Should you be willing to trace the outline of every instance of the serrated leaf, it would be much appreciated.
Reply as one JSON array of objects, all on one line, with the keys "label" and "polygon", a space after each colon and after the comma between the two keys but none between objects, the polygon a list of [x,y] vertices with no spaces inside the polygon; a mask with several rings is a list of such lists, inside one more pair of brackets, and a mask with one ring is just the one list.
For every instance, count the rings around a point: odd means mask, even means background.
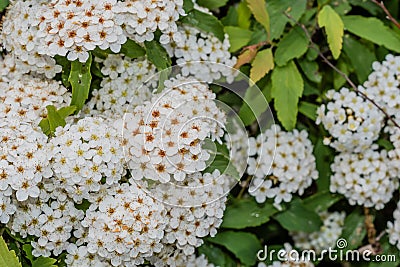
[{"label": "serrated leaf", "polygon": [[372,17],[366,17],[354,15],[350,16],[346,16],[342,17],[345,29],[358,36],[365,39],[370,41],[378,45],[382,45],[388,49],[396,52],[400,52],[400,39],[399,35],[388,27],[384,25],[382,21],[376,18]]},{"label": "serrated leaf", "polygon": [[256,119],[261,117],[259,116],[268,109],[269,105],[265,95],[267,92],[263,90],[262,92],[256,85],[248,88],[245,93],[243,104],[239,111],[239,116],[240,118],[246,126],[251,125]]},{"label": "serrated leaf", "polygon": [[334,204],[338,202],[340,200],[344,197],[338,194],[333,194],[328,191],[322,191],[303,199],[303,203],[305,207],[316,212],[320,212],[325,211]]},{"label": "serrated leaf", "polygon": [[302,94],[304,86],[303,80],[294,62],[291,60],[288,64],[282,67],[276,67],[272,73],[272,86],[271,95],[274,100],[274,106],[277,113],[278,118],[281,123],[286,130],[292,130],[295,126],[297,118],[298,108],[298,101]]},{"label": "serrated leaf", "polygon": [[247,29],[250,27],[251,22],[250,18],[251,16],[251,12],[247,5],[245,1],[241,1],[237,7],[238,21],[238,26],[242,28]]},{"label": "serrated leaf", "polygon": [[307,52],[308,48],[309,41],[304,32],[299,26],[295,26],[289,33],[285,35],[279,43],[277,48],[275,52],[275,61],[278,66],[282,66],[292,59],[301,57],[305,53]]},{"label": "serrated leaf", "polygon": [[229,0],[198,0],[196,1],[198,5],[205,7],[211,10],[216,9],[225,5],[228,1]]},{"label": "serrated leaf", "polygon": [[55,259],[41,256],[34,261],[33,262],[32,267],[57,267],[57,266],[53,264],[57,262],[57,260]]},{"label": "serrated leaf", "polygon": [[253,49],[248,49],[244,51],[239,55],[235,65],[234,68],[238,69],[243,65],[249,63],[253,60],[257,53],[257,50]]},{"label": "serrated leaf", "polygon": [[296,62],[300,63],[299,64],[303,72],[309,80],[316,83],[320,83],[322,80],[322,75],[319,71],[319,66],[317,62],[315,61],[310,61],[303,59]]},{"label": "serrated leaf", "polygon": [[72,95],[71,106],[76,106],[77,110],[75,111],[77,112],[82,109],[83,106],[88,98],[92,76],[90,71],[92,60],[92,56],[89,52],[89,57],[86,63],[82,63],[77,60],[71,62],[71,69],[68,81],[69,81],[72,87]]},{"label": "serrated leaf", "polygon": [[146,50],[141,46],[132,40],[130,39],[128,39],[121,47],[121,48],[120,52],[122,53],[128,57],[133,58],[137,58],[145,55],[146,54]]},{"label": "serrated leaf", "polygon": [[30,260],[31,264],[33,262],[34,258],[34,256],[32,254],[32,250],[33,248],[31,244],[24,244],[22,247],[22,248],[25,253],[25,257]]},{"label": "serrated leaf", "polygon": [[224,232],[220,232],[213,238],[206,239],[210,242],[221,245],[230,251],[240,260],[242,264],[246,265],[251,266],[255,264],[257,260],[257,252],[262,248],[259,240],[254,234],[246,232],[241,232],[228,231]]},{"label": "serrated leaf", "polygon": [[154,41],[145,41],[145,46],[148,60],[154,64],[159,71],[161,71],[171,66],[171,60],[167,52],[163,46],[159,43],[157,41],[153,40]]},{"label": "serrated leaf", "polygon": [[253,227],[261,225],[269,221],[271,216],[278,212],[278,211],[271,203],[257,204],[253,198],[249,199],[243,199],[235,202],[230,205],[228,205],[223,217],[224,219],[221,227],[226,228],[238,229],[242,229],[248,227]]},{"label": "serrated leaf", "polygon": [[6,243],[3,238],[3,237],[0,236],[0,266],[5,267],[21,267],[21,264],[18,259],[15,253],[15,251],[11,250],[9,250]]},{"label": "serrated leaf", "polygon": [[208,33],[213,33],[216,37],[222,41],[224,40],[224,32],[222,23],[214,16],[194,9],[190,12],[184,17],[181,20],[182,23],[185,24],[192,26],[201,30]]},{"label": "serrated leaf", "polygon": [[251,65],[252,66],[250,72],[250,79],[255,83],[265,76],[268,72],[274,68],[274,59],[272,54],[272,50],[273,49],[269,48],[268,49],[260,50],[255,57]]},{"label": "serrated leaf", "polygon": [[319,230],[322,224],[320,217],[315,211],[310,210],[306,208],[300,199],[293,199],[290,203],[290,205],[288,209],[274,216],[275,219],[280,223],[282,227],[289,231],[298,231],[307,232],[311,233]]},{"label": "serrated leaf", "polygon": [[319,13],[318,16],[318,23],[320,27],[324,27],[326,32],[329,46],[330,49],[334,58],[337,59],[340,55],[342,47],[343,38],[344,30],[344,25],[342,20],[340,17],[332,7],[326,4]]},{"label": "serrated leaf", "polygon": [[344,37],[344,44],[343,49],[345,53],[348,57],[351,63],[355,70],[357,77],[359,83],[361,84],[367,79],[369,75],[372,71],[372,63],[377,60],[374,52],[364,45],[358,41],[353,38],[349,37]]},{"label": "serrated leaf", "polygon": [[9,4],[9,0],[0,0],[0,12],[2,12]]},{"label": "serrated leaf", "polygon": [[312,120],[315,121],[317,117],[316,111],[319,106],[315,105],[315,104],[302,101],[301,101],[298,108],[300,113],[301,113]]},{"label": "serrated leaf", "polygon": [[269,16],[266,5],[264,0],[246,0],[249,8],[254,16],[254,17],[265,29],[268,35],[269,35],[270,31],[270,21]]},{"label": "serrated leaf", "polygon": [[295,21],[299,20],[306,10],[307,6],[307,0],[267,0],[267,9],[270,16],[270,20],[273,24],[273,27],[271,27],[270,40],[279,39],[284,31],[286,25],[289,21],[293,25],[295,23],[285,15],[284,12],[288,12]]},{"label": "serrated leaf", "polygon": [[229,37],[230,46],[229,51],[232,52],[236,51],[246,45],[247,45],[251,38],[253,33],[252,31],[244,29],[239,27],[231,26],[227,26],[223,28],[228,35]]}]

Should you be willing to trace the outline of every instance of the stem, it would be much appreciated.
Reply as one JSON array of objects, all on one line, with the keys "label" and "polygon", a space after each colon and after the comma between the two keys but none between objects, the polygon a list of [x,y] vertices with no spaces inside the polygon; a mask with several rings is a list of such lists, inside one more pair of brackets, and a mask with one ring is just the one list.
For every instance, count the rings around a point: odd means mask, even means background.
[{"label": "stem", "polygon": [[324,54],[320,52],[318,48],[317,48],[304,24],[302,24],[295,20],[289,13],[285,12],[283,13],[290,19],[296,23],[296,25],[300,26],[302,30],[303,30],[310,42],[310,47],[314,49],[318,52],[319,57],[323,59],[324,62],[336,72],[343,77],[356,93],[362,97],[366,100],[370,102],[382,112],[387,118],[389,120],[398,128],[400,129],[400,125],[381,107],[372,99],[369,97],[364,93],[360,91],[354,83],[349,77],[330,62],[329,59],[326,58]]},{"label": "stem", "polygon": [[376,234],[376,230],[373,222],[373,218],[368,208],[364,208],[365,222],[365,224],[367,232],[368,240],[370,244],[375,244],[377,241]]},{"label": "stem", "polygon": [[400,29],[400,24],[391,14],[384,4],[383,1],[374,0],[370,0],[377,5],[384,11],[387,16],[386,18],[392,22],[396,27]]},{"label": "stem", "polygon": [[252,177],[253,176],[249,175],[242,186],[242,187],[237,197],[237,199],[241,199],[245,191],[250,183],[250,182],[252,178]]}]

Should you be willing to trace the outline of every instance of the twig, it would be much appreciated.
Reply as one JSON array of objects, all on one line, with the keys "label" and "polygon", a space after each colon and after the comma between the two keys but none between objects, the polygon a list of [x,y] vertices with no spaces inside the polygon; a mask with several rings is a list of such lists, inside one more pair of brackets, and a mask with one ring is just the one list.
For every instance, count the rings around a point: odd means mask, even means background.
[{"label": "twig", "polygon": [[270,43],[271,42],[265,41],[261,41],[261,42],[251,45],[243,47],[242,50],[242,51],[249,50],[257,50],[261,47]]},{"label": "twig", "polygon": [[250,182],[252,178],[252,177],[253,176],[249,175],[242,186],[242,187],[237,197],[237,199],[241,199],[245,191],[250,183]]},{"label": "twig", "polygon": [[377,5],[384,11],[387,16],[386,18],[390,20],[396,27],[400,29],[400,24],[391,14],[384,4],[383,1],[374,0],[370,0]]},{"label": "twig", "polygon": [[373,218],[368,207],[367,209],[365,206],[364,210],[365,220],[365,224],[367,232],[368,240],[370,244],[375,244],[376,242],[376,231],[375,226],[373,222]]},{"label": "twig", "polygon": [[325,56],[317,47],[305,26],[305,25],[300,23],[292,17],[289,13],[285,12],[284,13],[287,17],[293,21],[303,30],[310,42],[310,47],[314,49],[318,52],[319,57],[323,59],[324,62],[336,72],[344,78],[356,93],[365,99],[370,102],[382,112],[394,125],[395,126],[400,129],[400,125],[381,107],[372,99],[369,97],[364,93],[360,91],[354,83],[349,77],[330,62]]}]

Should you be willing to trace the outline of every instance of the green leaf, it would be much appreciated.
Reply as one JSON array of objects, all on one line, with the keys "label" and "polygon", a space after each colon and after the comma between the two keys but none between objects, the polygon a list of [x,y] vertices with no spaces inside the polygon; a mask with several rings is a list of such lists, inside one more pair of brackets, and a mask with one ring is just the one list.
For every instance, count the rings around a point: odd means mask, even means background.
[{"label": "green leaf", "polygon": [[282,66],[292,59],[301,57],[303,54],[307,52],[308,48],[309,41],[304,32],[299,26],[295,26],[289,33],[285,35],[279,43],[277,48],[275,52],[275,61],[278,66]]},{"label": "green leaf", "polygon": [[251,65],[250,75],[250,79],[255,83],[257,82],[263,77],[271,70],[274,68],[274,61],[271,48],[267,48],[269,49],[260,50],[255,57]]},{"label": "green leaf", "polygon": [[320,83],[322,80],[322,75],[319,71],[319,66],[317,62],[315,61],[311,61],[303,59],[302,60],[298,60],[299,66],[300,64],[301,69],[306,76],[309,80],[316,83]]},{"label": "green leaf", "polygon": [[295,21],[299,20],[306,10],[307,6],[307,0],[267,0],[267,9],[270,16],[270,20],[272,24],[270,35],[270,40],[279,39],[284,31],[286,25],[289,21],[292,25],[294,22],[285,15],[284,12],[288,12]]},{"label": "green leaf", "polygon": [[9,250],[6,243],[3,238],[3,237],[0,236],[0,266],[5,267],[21,267],[21,263],[19,262],[17,257],[14,250]]},{"label": "green leaf", "polygon": [[207,242],[208,243],[205,243],[201,246],[198,249],[199,254],[204,254],[207,258],[209,262],[214,264],[216,266],[232,267],[236,267],[236,263],[235,262],[229,255],[224,252],[218,247],[212,244]]},{"label": "green leaf", "polygon": [[346,246],[345,250],[349,250],[354,249],[360,246],[366,234],[365,223],[365,216],[361,214],[361,210],[357,207],[351,214],[347,216],[345,220],[341,237],[347,240],[347,248]]},{"label": "green leaf", "polygon": [[[334,72],[333,75],[333,80],[334,88],[337,89],[341,88],[346,82],[346,80],[343,76],[336,72]],[[349,67],[347,63],[341,58],[340,58],[337,63],[336,66],[340,71],[347,75],[349,74]]]},{"label": "green leaf", "polygon": [[75,111],[77,112],[82,109],[83,106],[88,98],[92,76],[91,75],[90,69],[92,61],[92,56],[89,52],[89,57],[86,63],[82,63],[76,60],[71,63],[71,70],[68,81],[69,81],[72,87],[72,95],[71,106],[76,106],[77,110]]},{"label": "green leaf", "polygon": [[334,204],[338,202],[339,200],[343,199],[343,195],[333,194],[328,191],[322,191],[324,192],[319,192],[305,199],[303,199],[303,203],[305,207],[316,212],[320,212],[325,211]]},{"label": "green leaf", "polygon": [[57,260],[55,259],[41,256],[33,262],[32,267],[57,267],[57,266],[53,264],[56,263]]},{"label": "green leaf", "polygon": [[34,256],[32,254],[32,245],[30,244],[24,244],[22,247],[22,248],[25,253],[25,257],[30,260],[31,264],[34,260]]},{"label": "green leaf", "polygon": [[237,8],[238,20],[237,22],[239,27],[246,29],[248,29],[250,26],[251,22],[250,18],[252,13],[251,12],[246,3],[246,1],[241,1],[238,6]]},{"label": "green leaf", "polygon": [[352,33],[360,37],[370,41],[378,45],[382,45],[388,49],[396,52],[400,52],[400,39],[398,34],[394,31],[388,27],[384,25],[382,21],[376,18],[372,17],[366,17],[354,15],[350,16],[345,16],[342,18],[344,23],[345,28]]},{"label": "green leaf", "polygon": [[272,88],[271,95],[274,100],[274,106],[277,113],[278,118],[281,123],[286,130],[292,130],[295,126],[297,118],[298,108],[298,101],[302,94],[304,86],[303,80],[294,62],[290,61],[286,66],[280,67],[275,68],[272,74]]},{"label": "green leaf", "polygon": [[395,148],[393,144],[393,143],[386,139],[378,139],[376,142],[378,145],[388,151],[393,150]]},{"label": "green leaf", "polygon": [[69,107],[64,107],[60,108],[57,112],[60,117],[64,119],[71,115],[76,111],[77,107],[75,106],[67,106]]},{"label": "green leaf", "polygon": [[318,188],[319,191],[327,191],[329,190],[330,182],[330,177],[332,173],[330,166],[331,162],[332,162],[334,157],[334,153],[330,147],[323,144],[323,137],[319,138],[318,139],[314,147],[314,153],[316,160],[316,167],[319,173],[319,177],[316,181]]},{"label": "green leaf", "polygon": [[290,203],[290,205],[288,209],[274,216],[275,219],[280,223],[282,227],[289,231],[299,231],[312,233],[311,232],[319,231],[322,224],[320,217],[316,212],[306,208],[300,199],[293,199]]},{"label": "green leaf", "polygon": [[163,46],[159,43],[157,41],[153,40],[154,41],[145,41],[145,46],[147,54],[147,59],[148,57],[149,61],[153,63],[159,71],[161,71],[171,66],[171,60],[167,52]]},{"label": "green leaf", "polygon": [[9,4],[9,0],[0,0],[0,12],[2,12]]},{"label": "green leaf", "polygon": [[228,1],[229,0],[198,0],[196,1],[198,5],[205,7],[211,10],[216,9],[225,5]]},{"label": "green leaf", "polygon": [[62,82],[65,87],[70,87],[70,84],[68,80],[70,73],[71,67],[71,63],[66,57],[62,57],[62,56],[57,55],[53,58],[55,58],[57,64],[61,66],[62,66],[61,78]]},{"label": "green leaf", "polygon": [[50,131],[53,133],[58,126],[60,126],[64,127],[66,123],[64,119],[58,113],[55,107],[51,105],[47,106],[46,105],[47,113],[47,118],[49,122],[50,127]]},{"label": "green leaf", "polygon": [[370,14],[374,15],[378,15],[381,11],[380,7],[371,1],[350,0],[349,0],[348,0],[351,5],[356,6],[362,7],[363,9],[367,10]]},{"label": "green leaf", "polygon": [[263,26],[268,34],[269,36],[270,30],[270,22],[269,15],[267,10],[266,5],[264,0],[246,0],[249,8],[252,13],[253,14],[255,19]]},{"label": "green leaf", "polygon": [[[207,33],[213,33],[216,37],[222,41],[224,40],[224,31],[222,23],[214,16],[194,9],[190,12],[184,17],[181,20],[182,23],[185,24],[192,26],[201,30]],[[146,47],[147,52],[149,52],[147,49]]]},{"label": "green leaf", "polygon": [[128,57],[133,58],[137,58],[145,55],[146,54],[146,50],[141,46],[132,40],[130,39],[128,39],[121,47],[121,53],[122,53]]},{"label": "green leaf", "polygon": [[238,26],[238,13],[235,6],[230,6],[229,8],[226,16],[220,19],[221,23],[225,26]]},{"label": "green leaf", "polygon": [[258,87],[256,85],[249,87],[246,91],[244,98],[243,104],[240,109],[239,116],[243,123],[247,126],[253,123],[257,119],[255,118],[260,118],[260,115],[267,110],[268,106],[269,108],[268,102],[264,94],[265,92],[260,91]]},{"label": "green leaf", "polygon": [[344,45],[343,49],[350,61],[355,70],[357,77],[358,81],[360,84],[364,82],[372,71],[372,63],[377,60],[374,52],[364,45],[358,41],[353,38],[349,37],[344,37]]},{"label": "green leaf", "polygon": [[255,202],[253,198],[249,199],[243,199],[239,201],[236,201],[227,207],[224,214],[224,219],[221,227],[226,228],[238,229],[242,229],[248,227],[253,227],[261,225],[269,221],[271,216],[275,214],[278,210],[270,203],[265,203],[261,205]]},{"label": "green leaf", "polygon": [[316,111],[319,106],[315,105],[315,104],[302,101],[301,101],[298,108],[299,112],[301,113],[312,120],[315,121],[317,117]]},{"label": "green leaf", "polygon": [[252,36],[253,32],[239,27],[231,26],[227,26],[225,27],[224,28],[225,32],[229,35],[230,48],[229,49],[230,52],[234,52],[240,49],[244,46],[248,44]]},{"label": "green leaf", "polygon": [[326,32],[329,46],[330,49],[334,58],[337,59],[340,55],[343,40],[342,40],[344,32],[344,27],[342,19],[340,17],[331,6],[325,5],[319,13],[318,16],[318,23],[320,27],[324,27]]},{"label": "green leaf", "polygon": [[194,9],[194,4],[192,0],[183,0],[183,8],[186,14],[187,13],[188,13]]},{"label": "green leaf", "polygon": [[242,264],[246,265],[250,265],[250,266],[255,264],[257,260],[257,252],[262,249],[260,242],[254,234],[246,232],[241,232],[228,231],[224,232],[220,232],[213,238],[207,238],[208,241],[217,244],[222,245],[230,251],[240,260]]}]

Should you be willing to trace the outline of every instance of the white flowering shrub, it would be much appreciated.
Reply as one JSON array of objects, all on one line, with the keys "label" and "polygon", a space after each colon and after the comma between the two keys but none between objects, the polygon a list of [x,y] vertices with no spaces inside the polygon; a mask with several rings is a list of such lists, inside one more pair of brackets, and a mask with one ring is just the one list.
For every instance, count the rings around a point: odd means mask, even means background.
[{"label": "white flowering shrub", "polygon": [[[377,256],[395,255],[385,266],[400,265],[399,179],[400,175],[400,62],[398,1],[230,0],[0,0],[0,267],[57,266],[78,267],[145,266],[165,267],[304,266],[330,266],[332,262],[349,266],[384,266]],[[341,256],[350,251],[354,253],[370,252],[371,259],[357,263]],[[336,249],[336,255],[326,254],[328,249]]]}]

